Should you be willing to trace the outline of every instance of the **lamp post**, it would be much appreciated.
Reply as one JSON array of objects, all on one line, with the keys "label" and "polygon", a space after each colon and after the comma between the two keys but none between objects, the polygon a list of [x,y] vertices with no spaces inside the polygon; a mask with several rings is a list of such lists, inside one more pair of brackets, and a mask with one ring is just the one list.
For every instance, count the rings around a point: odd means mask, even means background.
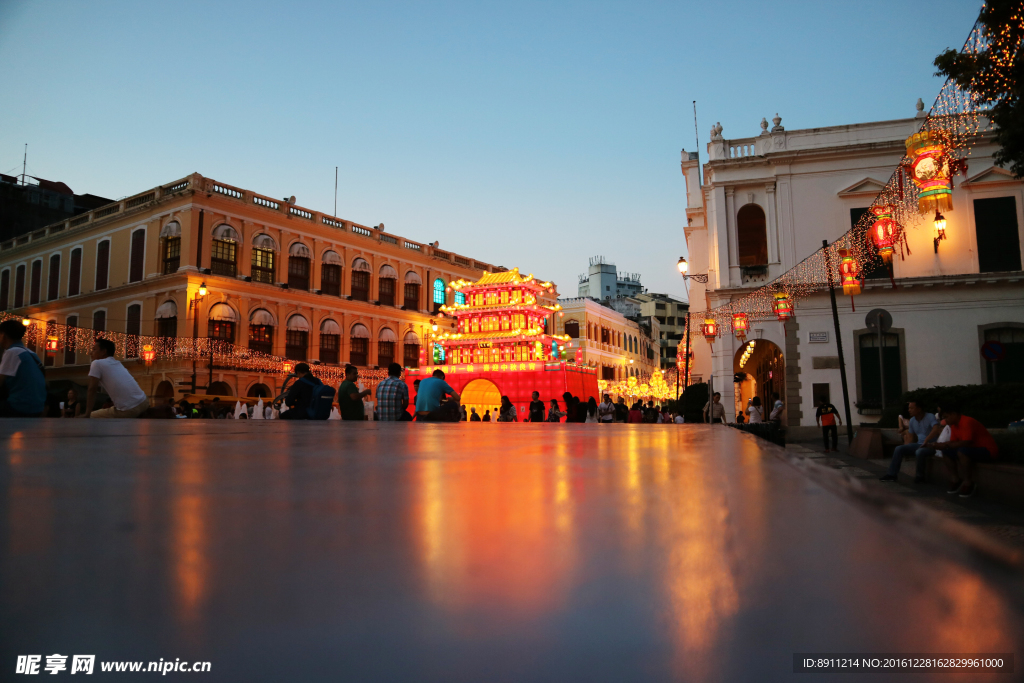
[{"label": "lamp post", "polygon": [[[196,294],[190,302],[190,308],[192,311],[194,319],[193,338],[193,346],[195,347],[198,338],[199,328],[199,305],[207,293],[206,283],[202,282]],[[197,388],[197,354],[195,348],[193,350],[193,364],[191,380],[191,393],[195,395]]]},{"label": "lamp post", "polygon": [[[684,282],[689,279],[705,284],[709,281],[707,273],[697,274],[688,274],[689,265],[685,257],[681,256],[677,263],[677,267],[684,280]],[[690,333],[691,331],[691,321],[689,308],[689,304],[686,319],[686,341],[684,363],[685,380],[683,389],[685,390],[689,384]],[[678,369],[677,371],[677,383],[678,381]]]}]

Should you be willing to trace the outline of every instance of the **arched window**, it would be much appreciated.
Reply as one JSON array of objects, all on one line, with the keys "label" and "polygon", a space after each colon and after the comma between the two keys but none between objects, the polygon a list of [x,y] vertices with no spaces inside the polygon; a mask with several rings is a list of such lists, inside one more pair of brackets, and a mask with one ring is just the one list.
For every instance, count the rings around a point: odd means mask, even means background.
[{"label": "arched window", "polygon": [[356,258],[353,263],[351,290],[351,299],[361,301],[369,301],[370,285],[370,277],[371,271],[369,263],[364,259],[360,258]]},{"label": "arched window", "polygon": [[419,310],[420,296],[420,291],[422,280],[418,273],[414,271],[408,271],[405,276],[404,289],[404,308],[408,310]]},{"label": "arched window", "polygon": [[96,261],[95,286],[96,291],[102,290],[108,288],[109,255],[110,257],[110,239],[101,241],[97,244]]},{"label": "arched window", "polygon": [[228,383],[221,381],[215,381],[210,384],[206,391],[206,395],[215,396],[233,396],[233,391]]},{"label": "arched window", "polygon": [[20,264],[16,268],[14,295],[14,307],[17,308],[24,306],[25,302],[25,290],[26,268],[24,264]]},{"label": "arched window", "polygon": [[435,313],[440,310],[440,306],[445,304],[446,300],[445,283],[443,279],[437,278],[433,284],[433,296],[432,300],[434,305],[433,307]]},{"label": "arched window", "polygon": [[238,235],[230,225],[223,224],[216,227],[212,233],[213,240],[211,250],[211,272],[218,275],[235,276],[237,272],[237,266],[236,262]]},{"label": "arched window", "polygon": [[766,223],[764,211],[757,204],[748,204],[740,208],[737,217],[737,237],[739,264],[741,267],[764,266],[768,265],[768,256]]},{"label": "arched window", "polygon": [[288,359],[300,361],[305,361],[307,356],[308,340],[310,326],[305,317],[300,314],[293,314],[288,318],[286,328],[286,338],[285,355]]},{"label": "arched window", "polygon": [[354,365],[362,366],[366,366],[368,362],[369,338],[369,331],[364,325],[357,323],[351,327],[350,342],[350,358],[349,362]]},{"label": "arched window", "polygon": [[71,251],[70,258],[68,288],[68,296],[74,296],[79,294],[80,290],[82,255],[82,248],[76,248]]},{"label": "arched window", "polygon": [[390,363],[394,362],[395,356],[396,336],[392,329],[384,327],[380,330],[378,342],[378,358],[377,365],[385,369]]},{"label": "arched window", "polygon": [[396,299],[396,291],[397,273],[391,265],[385,264],[380,269],[378,284],[378,300],[381,305],[385,305],[394,306]]},{"label": "arched window", "polygon": [[249,349],[260,353],[271,354],[273,347],[273,334],[275,325],[275,321],[272,315],[264,309],[257,309],[250,315],[249,332]]},{"label": "arched window", "polygon": [[172,339],[177,337],[177,303],[173,300],[167,300],[158,307],[155,315],[156,321],[156,335],[159,337]]},{"label": "arched window", "polygon": [[238,315],[232,307],[224,303],[217,303],[211,307],[209,314],[208,333],[208,338],[220,340],[231,343],[235,341],[235,330],[238,319]]},{"label": "arched window", "polygon": [[571,338],[575,339],[579,338],[579,334],[580,330],[579,322],[575,320],[567,320],[564,325],[564,333]]},{"label": "arched window", "polygon": [[252,398],[271,398],[271,393],[269,387],[261,383],[257,383],[250,387],[247,393],[247,397]]},{"label": "arched window", "polygon": [[342,276],[342,262],[340,257],[335,251],[329,250],[323,253],[321,272],[321,293],[336,296],[341,296]]},{"label": "arched window", "polygon": [[327,319],[322,322],[320,328],[320,359],[322,363],[339,364],[340,339],[340,328],[337,322],[331,319]]},{"label": "arched window", "polygon": [[460,305],[466,305],[466,296],[462,291],[457,291],[454,295],[454,303]]},{"label": "arched window", "polygon": [[420,342],[419,338],[415,332],[409,330],[404,337],[403,342],[403,363],[405,367],[414,368],[419,367],[419,362]]},{"label": "arched window", "polygon": [[277,249],[277,244],[269,235],[262,234],[254,236],[250,270],[250,276],[253,281],[270,284],[274,284],[275,253]]},{"label": "arched window", "polygon": [[180,265],[181,228],[179,223],[172,221],[163,227],[160,235],[162,242],[162,267],[161,271],[164,275],[176,272]]},{"label": "arched window", "polygon": [[310,265],[311,255],[308,247],[300,242],[293,243],[289,249],[288,268],[288,282],[289,288],[308,291],[310,282]]}]

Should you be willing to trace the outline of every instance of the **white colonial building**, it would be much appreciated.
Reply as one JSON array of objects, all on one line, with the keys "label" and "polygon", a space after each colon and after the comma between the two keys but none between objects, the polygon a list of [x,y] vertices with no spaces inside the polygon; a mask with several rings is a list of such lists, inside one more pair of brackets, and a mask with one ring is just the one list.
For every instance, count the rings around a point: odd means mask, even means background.
[{"label": "white colonial building", "polygon": [[[794,321],[755,321],[745,343],[726,333],[710,349],[700,336],[701,310],[721,306],[778,277],[822,246],[822,240],[835,241],[855,224],[902,160],[905,139],[918,130],[924,118],[920,101],[916,118],[802,130],[785,130],[777,114],[772,128],[763,118],[759,136],[727,140],[720,125],[714,127],[701,180],[698,154],[683,151],[681,164],[688,198],[686,237],[691,274],[707,274],[707,284],[692,281],[694,375],[705,380],[711,373],[726,405],[741,409],[753,394],[767,401],[773,390],[782,395],[788,408],[783,421],[790,426],[814,425],[814,399],[823,396],[843,410],[838,353],[828,292],[798,300]],[[883,397],[878,335],[867,330],[865,315],[878,307],[890,312],[893,326],[881,341],[886,400],[892,402],[904,391],[920,387],[1024,380],[1024,275],[1021,271],[1024,184],[993,163],[994,145],[990,134],[979,135],[969,157],[968,175],[955,178],[952,211],[947,212],[946,240],[936,243],[930,216],[906,230],[911,255],[894,258],[895,290],[885,272],[870,273],[853,311],[851,299],[837,292],[841,333],[854,424],[877,421]],[[984,360],[980,347],[988,340],[1000,341],[1006,357],[997,363]]]}]

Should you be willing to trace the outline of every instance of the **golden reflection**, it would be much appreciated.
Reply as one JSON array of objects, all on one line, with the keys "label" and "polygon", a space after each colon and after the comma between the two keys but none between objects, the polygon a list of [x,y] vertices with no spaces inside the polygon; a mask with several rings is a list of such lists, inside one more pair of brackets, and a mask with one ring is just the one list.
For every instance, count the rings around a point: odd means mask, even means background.
[{"label": "golden reflection", "polygon": [[208,502],[205,496],[199,489],[206,484],[207,477],[204,452],[182,447],[175,456],[172,479],[175,489],[170,509],[172,544],[174,553],[173,572],[177,597],[176,609],[179,620],[185,624],[199,623],[203,607],[209,592],[209,564],[208,553],[209,533],[207,528]]}]

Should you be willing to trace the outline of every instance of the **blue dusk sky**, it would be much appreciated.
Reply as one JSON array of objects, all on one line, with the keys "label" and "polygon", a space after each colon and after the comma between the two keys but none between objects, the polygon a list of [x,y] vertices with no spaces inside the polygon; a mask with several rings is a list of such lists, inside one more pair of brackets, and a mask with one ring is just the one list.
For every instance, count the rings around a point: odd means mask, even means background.
[{"label": "blue dusk sky", "polygon": [[938,51],[964,43],[981,3],[944,0],[929,3],[867,0],[854,4],[811,2],[288,2],[66,2],[0,0],[0,88],[4,103],[0,139],[0,172],[21,173],[23,143],[29,143],[28,174],[65,182],[76,192],[121,198],[194,172],[274,197],[296,196],[299,205],[326,212],[333,211],[335,166],[339,167],[338,215],[365,224],[385,224],[387,231],[553,280],[570,296],[591,255],[603,254],[623,271],[639,272],[649,290],[684,295],[674,262],[684,253],[685,195],[678,152],[695,148],[692,100],[698,100],[701,159],[705,159],[710,126],[720,120],[726,138],[756,135],[761,118],[780,113],[788,130],[913,116],[918,96],[930,106],[941,85],[931,63]]}]

